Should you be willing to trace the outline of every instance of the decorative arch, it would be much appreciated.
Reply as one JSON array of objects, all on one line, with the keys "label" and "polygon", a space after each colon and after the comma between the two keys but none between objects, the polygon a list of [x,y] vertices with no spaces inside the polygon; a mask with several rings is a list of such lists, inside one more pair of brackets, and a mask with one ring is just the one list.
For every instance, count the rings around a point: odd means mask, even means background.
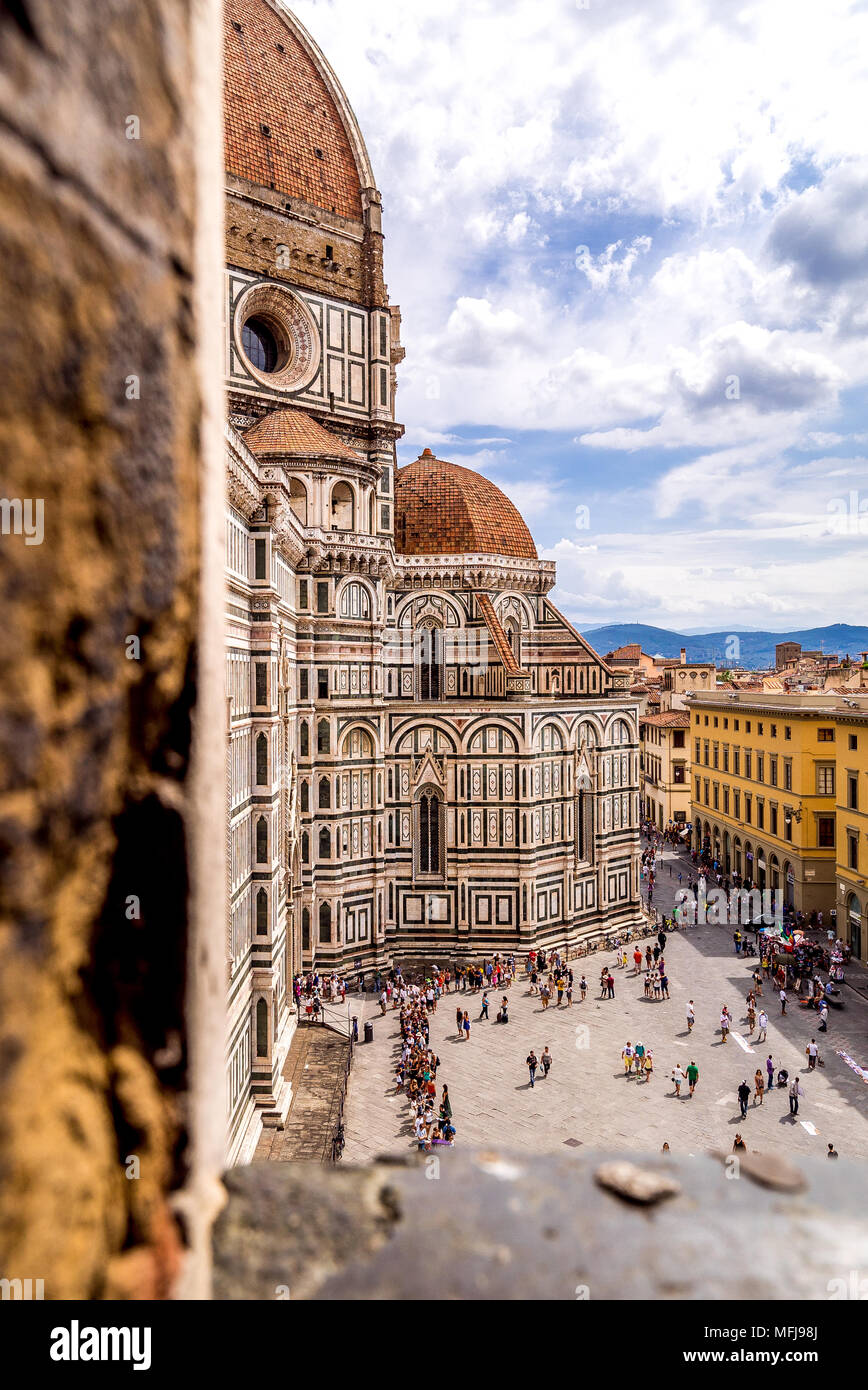
[{"label": "decorative arch", "polygon": [[369,730],[361,726],[355,726],[343,734],[341,745],[341,761],[354,761],[372,759],[375,755],[374,740]]},{"label": "decorative arch", "polygon": [[596,719],[584,716],[578,726],[577,733],[577,747],[581,748],[583,742],[588,749],[596,749],[601,745],[603,738],[601,726]]},{"label": "decorative arch", "polygon": [[562,752],[566,748],[567,740],[564,726],[554,719],[548,719],[536,729],[534,741],[535,747],[540,751],[551,751]]},{"label": "decorative arch", "polygon": [[464,733],[462,745],[464,751],[473,753],[498,752],[513,754],[519,752],[519,741],[515,730],[507,726],[491,721],[490,716],[484,716],[470,724]]},{"label": "decorative arch", "polygon": [[336,609],[340,617],[364,620],[370,620],[375,609],[375,599],[369,587],[360,580],[354,578],[343,581],[337,591],[336,604]]},{"label": "decorative arch", "polygon": [[[455,753],[457,749],[455,738],[455,731],[439,718],[426,718],[408,726],[403,726],[396,732],[393,750],[395,755],[407,756],[411,754],[424,752],[429,742],[433,753]],[[418,747],[414,747],[418,733]]]},{"label": "decorative arch", "polygon": [[612,746],[619,746],[632,743],[635,736],[630,727],[629,721],[619,715],[610,724],[608,731],[608,743]]}]

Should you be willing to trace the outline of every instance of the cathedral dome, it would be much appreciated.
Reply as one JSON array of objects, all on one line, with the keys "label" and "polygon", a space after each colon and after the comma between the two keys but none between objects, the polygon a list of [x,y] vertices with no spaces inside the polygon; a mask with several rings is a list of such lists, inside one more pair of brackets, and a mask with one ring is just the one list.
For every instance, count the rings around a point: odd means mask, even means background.
[{"label": "cathedral dome", "polygon": [[397,472],[395,502],[395,549],[400,554],[487,554],[535,560],[538,556],[530,531],[515,506],[498,487],[478,473],[450,462],[438,460],[427,447],[417,460]]},{"label": "cathedral dome", "polygon": [[363,220],[362,189],[374,184],[363,139],[350,106],[330,66],[306,31],[277,0],[225,0],[225,18],[225,164],[229,174],[355,221]]},{"label": "cathedral dome", "polygon": [[289,408],[272,410],[244,433],[244,441],[259,459],[279,458],[298,459],[323,458],[358,464],[367,460],[349,447],[305,412]]}]

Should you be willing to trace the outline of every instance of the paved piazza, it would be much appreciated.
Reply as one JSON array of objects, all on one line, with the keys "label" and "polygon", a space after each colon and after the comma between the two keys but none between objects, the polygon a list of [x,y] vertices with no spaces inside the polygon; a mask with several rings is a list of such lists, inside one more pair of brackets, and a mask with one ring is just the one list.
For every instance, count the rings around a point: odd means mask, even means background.
[{"label": "paved piazza", "polygon": [[[744,1004],[756,958],[743,961],[734,954],[731,927],[705,926],[670,934],[665,952],[671,999],[645,1000],[641,975],[615,968],[615,999],[599,999],[599,977],[603,963],[614,964],[614,953],[602,951],[571,962],[577,984],[584,969],[590,989],[583,1005],[576,987],[573,1007],[550,1005],[545,1013],[523,977],[510,990],[510,1024],[494,1023],[501,993],[490,990],[491,1021],[478,1021],[481,995],[447,993],[432,1018],[431,1041],[441,1060],[437,1085],[448,1084],[459,1146],[497,1146],[540,1153],[554,1151],[571,1139],[593,1147],[656,1151],[667,1141],[673,1151],[690,1153],[730,1147],[739,1128],[750,1150],[824,1154],[831,1140],[842,1156],[868,1156],[868,1085],[835,1054],[840,1047],[862,1066],[868,1065],[868,973],[858,966],[848,966],[844,1008],[831,1010],[827,1034],[816,1034],[817,1016],[791,1001],[783,1019],[773,982],[764,982],[763,1000],[770,1017],[767,1044],[748,1040]],[[398,1052],[397,1012],[382,1018],[374,1000],[352,996],[351,1007],[360,1019],[374,1018],[374,1042],[356,1049],[345,1114],[347,1162],[366,1162],[381,1154],[404,1154],[413,1147],[406,1099],[394,1093],[394,1068]],[[792,1121],[785,1090],[767,1092],[762,1107],[750,1104],[746,1121],[740,1120],[735,1088],[746,1078],[753,1092],[753,1074],[771,1052],[775,1065],[799,1075],[804,1092],[797,1121]],[[644,1042],[654,1053],[654,1076],[648,1083],[624,1076],[621,1051],[627,1040]],[[656,905],[669,912],[680,867],[686,876],[690,861],[667,850],[658,878]],[[670,1077],[674,1064],[695,1061],[701,1074],[694,1097],[676,1098]],[[530,1089],[525,1059],[532,1046],[538,1055],[547,1044],[555,1060],[547,1080],[538,1071],[535,1089]],[[469,1042],[458,1041],[454,1012],[461,1000],[473,1023]],[[734,1034],[724,1046],[718,1029],[721,1004],[727,1003],[735,1021]],[[809,1074],[804,1046],[816,1035],[824,1065]],[[685,1004],[693,998],[698,1022],[688,1039]]]}]

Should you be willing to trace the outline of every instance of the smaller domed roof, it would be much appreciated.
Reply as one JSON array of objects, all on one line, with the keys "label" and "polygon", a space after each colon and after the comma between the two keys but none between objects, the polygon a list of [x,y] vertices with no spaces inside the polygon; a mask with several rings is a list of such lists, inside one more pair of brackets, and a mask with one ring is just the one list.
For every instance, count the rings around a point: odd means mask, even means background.
[{"label": "smaller domed roof", "polygon": [[364,457],[351,449],[305,412],[288,407],[269,412],[243,434],[245,443],[258,458],[312,458],[316,457],[335,458],[354,463],[366,462]]},{"label": "smaller domed roof", "polygon": [[515,506],[496,485],[482,475],[456,464],[437,459],[427,447],[418,459],[397,472],[395,502],[395,547],[399,554],[485,554],[536,560],[538,556],[531,533]]}]

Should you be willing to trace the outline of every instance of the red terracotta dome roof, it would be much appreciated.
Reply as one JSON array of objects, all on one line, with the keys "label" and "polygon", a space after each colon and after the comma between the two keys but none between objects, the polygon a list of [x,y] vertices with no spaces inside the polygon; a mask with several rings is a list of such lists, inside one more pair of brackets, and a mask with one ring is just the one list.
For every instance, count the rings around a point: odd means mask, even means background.
[{"label": "red terracotta dome roof", "polygon": [[225,162],[228,173],[351,219],[362,220],[361,185],[357,161],[346,122],[349,108],[342,114],[337,103],[345,100],[330,69],[300,25],[288,14],[280,13],[266,0],[224,0],[225,49],[224,72]]},{"label": "red terracotta dome roof", "polygon": [[395,503],[395,549],[400,554],[489,554],[536,560],[538,556],[530,531],[515,506],[498,487],[480,474],[455,464],[437,459],[428,448],[417,460],[397,472]]},{"label": "red terracotta dome roof", "polygon": [[335,458],[348,462],[358,463],[366,461],[362,455],[354,451],[305,412],[289,408],[272,410],[244,433],[245,443],[258,458]]}]

